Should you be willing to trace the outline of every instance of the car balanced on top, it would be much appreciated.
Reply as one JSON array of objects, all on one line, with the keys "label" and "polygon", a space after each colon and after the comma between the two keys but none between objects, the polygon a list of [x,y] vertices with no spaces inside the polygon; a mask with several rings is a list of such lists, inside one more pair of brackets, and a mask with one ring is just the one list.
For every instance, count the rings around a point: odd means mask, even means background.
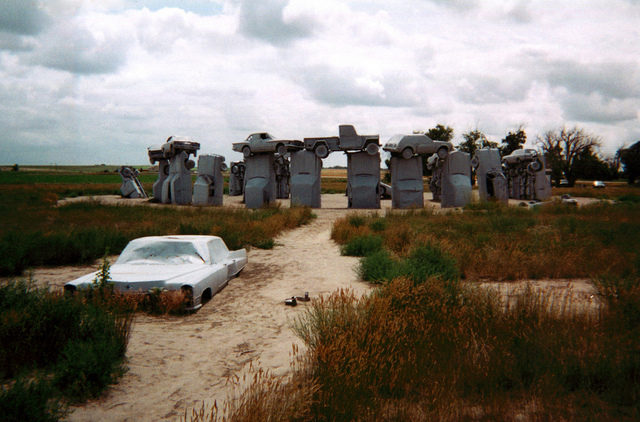
[{"label": "car balanced on top", "polygon": [[379,152],[380,144],[378,135],[359,135],[356,131],[353,125],[339,125],[339,136],[325,137],[320,137],[304,138],[304,148],[309,151],[313,151],[318,158],[326,158],[331,151],[365,151],[372,156]]}]

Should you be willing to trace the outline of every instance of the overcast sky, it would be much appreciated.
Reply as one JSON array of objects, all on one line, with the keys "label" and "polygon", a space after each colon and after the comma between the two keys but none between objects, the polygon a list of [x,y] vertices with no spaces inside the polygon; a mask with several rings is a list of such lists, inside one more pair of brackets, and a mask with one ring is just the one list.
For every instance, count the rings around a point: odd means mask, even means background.
[{"label": "overcast sky", "polygon": [[[231,143],[243,140],[249,133],[265,131],[284,139],[336,135],[340,124],[351,123],[361,134],[380,134],[382,144],[395,134],[427,129],[440,123],[453,127],[456,144],[464,133],[477,128],[498,143],[510,131],[523,124],[531,145],[543,131],[576,125],[601,138],[604,155],[640,139],[640,0],[552,0],[548,1],[400,0],[347,1],[331,0],[1,0],[0,5],[0,164],[146,164],[146,147],[161,144],[170,135],[188,136],[201,143],[201,152],[225,155],[228,163],[242,157],[231,150]],[[343,154],[333,153],[324,165],[346,164]]]}]

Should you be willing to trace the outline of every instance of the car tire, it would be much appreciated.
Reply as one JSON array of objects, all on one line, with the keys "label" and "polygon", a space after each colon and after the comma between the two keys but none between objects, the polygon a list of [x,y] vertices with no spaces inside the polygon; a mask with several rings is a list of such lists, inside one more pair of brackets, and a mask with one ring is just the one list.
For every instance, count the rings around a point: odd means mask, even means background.
[{"label": "car tire", "polygon": [[278,144],[276,147],[276,151],[279,155],[283,156],[287,153],[287,149],[285,145],[283,144]]},{"label": "car tire", "polygon": [[242,151],[244,158],[249,158],[251,155],[251,151],[249,146],[244,146],[242,149]]},{"label": "car tire", "polygon": [[329,154],[329,152],[328,148],[326,144],[320,144],[315,147],[314,152],[317,157],[322,159],[326,158]]},{"label": "car tire", "polygon": [[365,146],[365,151],[370,155],[376,155],[379,151],[379,145],[375,143],[370,143]]},{"label": "car tire", "polygon": [[403,149],[401,153],[402,158],[407,159],[407,160],[413,157],[413,155],[414,155],[412,150],[410,147],[406,147],[408,148]]},{"label": "car tire", "polygon": [[542,168],[542,164],[539,159],[536,159],[530,163],[527,168],[531,174],[532,174],[541,170]]},{"label": "car tire", "polygon": [[442,147],[438,149],[437,154],[440,159],[445,159],[447,156],[449,152],[447,148],[446,147]]}]

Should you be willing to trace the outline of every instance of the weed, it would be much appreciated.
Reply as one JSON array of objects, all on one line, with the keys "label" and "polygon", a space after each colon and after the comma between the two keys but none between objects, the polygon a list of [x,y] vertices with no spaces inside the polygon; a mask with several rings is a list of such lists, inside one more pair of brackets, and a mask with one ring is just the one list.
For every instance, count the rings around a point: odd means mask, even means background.
[{"label": "weed", "polygon": [[[85,296],[80,295],[72,296],[52,293],[44,289],[39,289],[24,281],[10,282],[0,287],[0,342],[3,346],[0,350],[0,379],[5,387],[0,401],[7,410],[3,417],[9,419],[44,413],[42,417],[27,417],[26,420],[57,420],[61,408],[52,404],[61,398],[66,402],[82,401],[87,398],[97,396],[108,385],[114,382],[124,370],[123,361],[129,337],[133,306],[112,293],[108,286],[108,263],[105,259],[95,287]],[[29,374],[29,382],[23,382],[22,374]]]},{"label": "weed", "polygon": [[58,394],[48,381],[41,379],[28,381],[24,378],[18,378],[11,387],[3,386],[0,390],[0,413],[3,421],[8,422],[38,421],[45,422],[55,422],[61,419],[66,413],[65,406],[58,401]]},{"label": "weed", "polygon": [[353,256],[367,256],[381,249],[383,240],[382,237],[375,235],[365,235],[363,236],[358,236],[354,237],[347,243],[341,247],[341,251],[342,255]]}]

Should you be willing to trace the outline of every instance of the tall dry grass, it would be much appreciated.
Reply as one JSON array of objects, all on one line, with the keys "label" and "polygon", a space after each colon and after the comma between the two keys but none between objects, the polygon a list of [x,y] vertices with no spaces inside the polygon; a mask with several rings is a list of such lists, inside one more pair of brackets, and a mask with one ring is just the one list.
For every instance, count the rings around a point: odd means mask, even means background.
[{"label": "tall dry grass", "polygon": [[640,308],[638,280],[609,279],[598,284],[603,307],[590,312],[579,311],[563,298],[528,289],[511,304],[502,303],[497,293],[431,278],[419,283],[407,278],[397,278],[370,295],[359,298],[344,289],[313,302],[307,312],[296,321],[294,329],[307,345],[308,352],[304,365],[295,369],[289,378],[275,382],[271,379],[258,377],[235,403],[241,403],[242,412],[210,413],[208,419],[201,413],[194,412],[191,420],[353,420],[369,421],[420,420],[498,420],[636,420],[640,415],[640,357],[637,352]]},{"label": "tall dry grass", "polygon": [[[640,203],[626,201],[614,204],[605,203],[577,208],[569,208],[562,204],[548,205],[534,211],[492,204],[468,206],[463,214],[435,214],[429,211],[418,211],[407,213],[390,213],[384,217],[385,225],[379,223],[380,217],[362,214],[357,217],[358,224],[352,224],[353,216],[338,220],[332,229],[332,237],[338,244],[347,245],[356,238],[373,234],[383,237],[383,247],[399,259],[409,255],[417,244],[434,244],[456,260],[463,276],[468,279],[512,280],[530,278],[587,278],[609,274],[626,275],[640,273]],[[381,226],[376,232],[371,227],[375,225]]]}]

